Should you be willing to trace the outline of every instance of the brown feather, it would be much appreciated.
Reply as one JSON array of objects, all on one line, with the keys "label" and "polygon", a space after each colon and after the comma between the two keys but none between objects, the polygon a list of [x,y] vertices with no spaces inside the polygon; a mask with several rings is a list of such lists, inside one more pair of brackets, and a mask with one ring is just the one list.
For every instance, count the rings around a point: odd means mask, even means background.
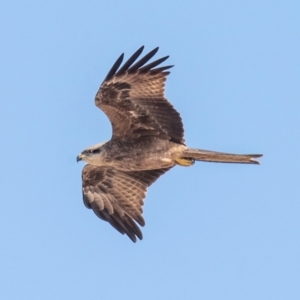
[{"label": "brown feather", "polygon": [[139,228],[135,222],[144,227],[145,223],[142,213],[143,200],[146,195],[146,191],[149,186],[170,168],[165,169],[130,172],[122,171],[112,168],[101,167],[88,164],[84,168],[82,173],[83,189],[83,197],[85,205],[90,208],[102,219],[108,222],[122,234],[126,234],[135,242],[137,237],[142,240],[142,234]]}]

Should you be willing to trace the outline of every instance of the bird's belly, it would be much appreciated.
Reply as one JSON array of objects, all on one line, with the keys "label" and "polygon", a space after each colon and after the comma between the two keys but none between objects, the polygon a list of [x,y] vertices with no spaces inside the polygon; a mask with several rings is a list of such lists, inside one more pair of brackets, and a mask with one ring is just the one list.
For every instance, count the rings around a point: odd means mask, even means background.
[{"label": "bird's belly", "polygon": [[115,168],[123,170],[137,171],[140,170],[148,170],[166,168],[174,166],[175,164],[171,157],[160,157],[155,155],[153,156],[149,155],[145,156],[139,155],[133,155],[135,156],[126,157],[122,156],[115,159],[112,163]]},{"label": "bird's belly", "polygon": [[155,169],[168,168],[173,166],[177,163],[174,159],[174,154],[181,152],[186,148],[186,146],[167,141],[154,139],[154,140],[149,139],[145,142],[119,143],[115,146],[112,146],[108,152],[109,154],[107,157],[107,163],[111,166],[123,170],[151,170]]}]

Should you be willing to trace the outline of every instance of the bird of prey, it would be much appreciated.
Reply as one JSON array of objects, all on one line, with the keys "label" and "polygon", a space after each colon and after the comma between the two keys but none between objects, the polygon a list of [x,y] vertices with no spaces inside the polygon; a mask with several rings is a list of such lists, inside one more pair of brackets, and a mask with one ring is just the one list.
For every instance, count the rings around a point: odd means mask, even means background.
[{"label": "bird of prey", "polygon": [[95,97],[95,103],[108,117],[112,125],[112,137],[110,141],[87,148],[77,156],[77,161],[83,160],[87,163],[84,167],[82,173],[82,188],[84,204],[88,208],[92,209],[99,218],[108,222],[121,233],[127,235],[133,242],[144,237],[138,225],[145,226],[142,209],[147,188],[161,176],[176,165],[183,166],[191,166],[197,161],[255,164],[260,163],[255,159],[263,156],[259,154],[237,155],[189,148],[185,145],[183,123],[179,114],[164,96],[165,82],[171,65],[156,67],[166,60],[169,55],[149,63],[147,62],[158,52],[158,47],[137,61],[145,47],[141,47],[121,66],[125,54],[119,57],[106,76]]}]

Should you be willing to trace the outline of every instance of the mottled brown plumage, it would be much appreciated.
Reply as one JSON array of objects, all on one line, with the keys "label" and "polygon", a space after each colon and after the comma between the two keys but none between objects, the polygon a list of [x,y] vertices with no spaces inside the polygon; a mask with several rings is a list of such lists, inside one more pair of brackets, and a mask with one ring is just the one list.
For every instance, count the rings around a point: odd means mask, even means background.
[{"label": "mottled brown plumage", "polygon": [[160,176],[170,169],[166,169],[127,172],[111,168],[100,167],[88,164],[84,167],[82,175],[83,179],[83,197],[86,207],[92,208],[97,215],[102,219],[110,222],[113,227],[123,234],[126,233],[135,243],[137,235],[142,240],[142,234],[139,228],[134,221],[143,227],[145,223],[142,213],[143,213],[142,207],[144,203],[143,199],[145,198],[147,188]]},{"label": "mottled brown plumage", "polygon": [[95,103],[108,117],[112,125],[112,139],[105,143],[96,145],[85,150],[77,157],[77,161],[82,159],[88,163],[84,168],[82,173],[83,189],[83,197],[86,207],[91,208],[99,218],[108,222],[121,233],[127,235],[134,243],[137,238],[142,239],[142,233],[138,225],[144,226],[145,222],[141,212],[147,188],[162,175],[175,165],[188,166],[192,165],[196,160],[222,162],[257,164],[255,158],[262,155],[245,155],[229,154],[189,148],[185,145],[183,124],[179,114],[164,96],[165,82],[170,66],[155,68],[169,57],[167,56],[147,64],[159,49],[156,48],[136,62],[145,47],[141,47],[121,66],[124,54],[120,56],[108,73],[95,98]]},{"label": "mottled brown plumage", "polygon": [[[182,121],[179,114],[167,100],[164,95],[166,77],[170,72],[163,71],[172,66],[156,69],[151,69],[169,57],[165,57],[138,69],[134,66],[127,69],[124,67],[112,77],[112,73],[102,84],[96,96],[95,102],[97,107],[104,111],[112,123],[113,131],[113,138],[122,137],[137,138],[143,136],[157,136],[162,139],[173,141],[177,143],[184,144],[183,132],[184,133]],[[157,52],[158,48],[151,52],[153,55]],[[148,62],[143,58],[141,62]],[[137,66],[144,65],[138,62]]]}]

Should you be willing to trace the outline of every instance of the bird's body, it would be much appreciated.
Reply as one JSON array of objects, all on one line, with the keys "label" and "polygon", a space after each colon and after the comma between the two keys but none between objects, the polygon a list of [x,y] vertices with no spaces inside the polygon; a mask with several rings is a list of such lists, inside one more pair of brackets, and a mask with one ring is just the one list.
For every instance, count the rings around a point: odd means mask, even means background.
[{"label": "bird's body", "polygon": [[142,216],[142,208],[147,188],[160,176],[176,165],[187,166],[193,165],[195,161],[203,161],[236,163],[259,164],[255,159],[262,155],[244,155],[230,154],[189,148],[185,145],[183,125],[179,114],[164,96],[164,88],[169,66],[154,68],[169,57],[164,57],[146,65],[145,64],[156,54],[158,47],[136,62],[136,60],[143,50],[141,46],[120,68],[123,58],[123,54],[116,62],[107,75],[96,96],[95,105],[104,111],[112,123],[113,133],[111,140],[88,148],[78,155],[77,160],[83,160],[88,163],[84,168],[82,173],[83,185],[83,198],[86,206],[94,210],[98,217],[108,222],[121,233],[127,234],[134,243],[137,237],[142,240],[142,234],[137,224],[144,226],[145,222]]},{"label": "bird's body", "polygon": [[132,139],[121,139],[111,140],[102,145],[100,154],[86,158],[86,162],[93,164],[93,165],[110,167],[125,171],[139,171],[173,167],[176,163],[175,159],[180,157],[180,154],[188,148],[184,145],[179,144],[169,141],[160,139],[156,137],[145,138],[136,140]]}]

